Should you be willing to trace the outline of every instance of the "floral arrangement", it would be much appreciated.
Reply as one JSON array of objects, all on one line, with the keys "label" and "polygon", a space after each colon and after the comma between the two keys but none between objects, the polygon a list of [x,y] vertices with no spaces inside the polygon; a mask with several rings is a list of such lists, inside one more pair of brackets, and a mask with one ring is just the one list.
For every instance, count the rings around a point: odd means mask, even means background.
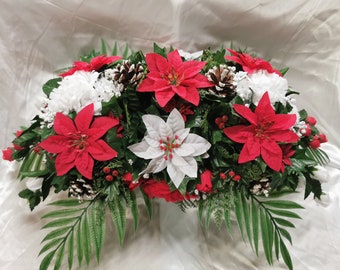
[{"label": "floral arrangement", "polygon": [[293,266],[286,243],[292,241],[288,228],[295,227],[291,220],[301,217],[293,211],[302,208],[299,204],[279,197],[295,191],[300,180],[305,182],[305,198],[312,194],[319,199],[322,194],[320,182],[312,176],[318,166],[328,163],[328,155],[318,147],[328,139],[316,128],[316,119],[303,110],[297,108],[293,96],[298,93],[290,88],[284,76],[288,69],[276,70],[268,62],[240,50],[224,49],[213,51],[209,49],[193,54],[189,54],[179,50],[162,48],[155,44],[154,52],[145,54],[140,51],[133,52],[127,47],[120,57],[115,44],[111,56],[107,56],[107,45],[102,41],[102,52],[92,51],[43,86],[45,98],[40,111],[28,126],[17,132],[12,146],[3,151],[3,159],[20,161],[19,179],[32,178],[40,187],[21,191],[19,196],[28,200],[31,209],[47,198],[52,190],[56,193],[65,192],[70,197],[50,203],[51,207],[58,207],[42,217],[49,220],[43,228],[50,230],[42,242],[43,246],[39,255],[44,254],[40,269],[46,269],[54,262],[54,269],[59,269],[66,253],[70,270],[76,257],[80,266],[84,260],[88,265],[93,253],[99,262],[104,239],[107,211],[113,220],[121,245],[124,239],[126,219],[126,212],[130,211],[137,230],[139,217],[137,197],[143,197],[148,214],[152,218],[152,199],[159,198],[178,204],[182,211],[190,207],[197,207],[199,217],[208,227],[211,219],[219,226],[225,225],[229,231],[233,212],[243,238],[248,240],[257,255],[261,239],[265,256],[269,264],[281,257],[290,270]]}]

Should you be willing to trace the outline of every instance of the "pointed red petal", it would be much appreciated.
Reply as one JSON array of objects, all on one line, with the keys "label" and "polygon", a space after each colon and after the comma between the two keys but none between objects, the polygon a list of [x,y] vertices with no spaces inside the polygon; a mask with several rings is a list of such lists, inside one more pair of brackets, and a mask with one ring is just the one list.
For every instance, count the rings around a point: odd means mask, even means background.
[{"label": "pointed red petal", "polygon": [[62,135],[69,136],[67,135],[72,134],[76,133],[77,130],[72,120],[67,116],[59,112],[57,112],[54,121],[54,126],[53,126],[55,131],[58,135]]},{"label": "pointed red petal", "polygon": [[280,171],[282,164],[282,151],[280,147],[276,142],[267,140],[268,141],[264,141],[261,145],[261,156],[266,164],[272,169],[276,171]]},{"label": "pointed red petal", "polygon": [[119,123],[120,122],[116,119],[110,117],[104,117],[106,116],[101,117],[96,117],[87,133],[91,138],[93,140],[99,139],[101,137],[111,128],[118,125]]},{"label": "pointed red petal", "polygon": [[237,126],[228,127],[223,130],[224,134],[232,140],[236,142],[243,143],[247,142],[248,138],[254,136],[254,127],[252,126],[237,125]]},{"label": "pointed red petal", "polygon": [[179,53],[178,54],[178,50],[174,50],[174,51],[168,53],[167,57],[169,65],[173,67],[175,70],[175,71],[183,65],[183,62],[181,57]]},{"label": "pointed red petal", "polygon": [[86,133],[90,126],[90,124],[92,120],[94,112],[94,107],[93,102],[82,109],[76,116],[74,121],[78,130],[78,131]]},{"label": "pointed red petal", "polygon": [[87,150],[90,154],[95,160],[104,161],[109,160],[116,157],[118,153],[108,145],[105,141],[101,140],[98,140],[94,142],[91,142],[87,149]]},{"label": "pointed red petal", "polygon": [[75,165],[80,174],[89,179],[92,179],[92,175],[94,163],[94,161],[87,151],[83,151],[79,153],[75,161]]},{"label": "pointed red petal", "polygon": [[258,141],[254,140],[254,138],[252,137],[250,137],[243,147],[240,153],[238,161],[239,163],[243,163],[254,160],[255,159],[260,156],[260,145]]},{"label": "pointed red petal", "polygon": [[252,113],[251,109],[243,105],[238,104],[234,104],[233,108],[238,114],[247,120],[253,125],[257,125],[258,123],[257,115],[253,112]]},{"label": "pointed red petal", "polygon": [[292,127],[293,127],[296,122],[296,115],[294,114],[276,114],[274,118],[274,122],[275,121],[271,128],[271,129],[275,129],[279,130],[288,129]]},{"label": "pointed red petal", "polygon": [[166,73],[166,72],[170,70],[170,67],[168,62],[165,58],[158,54],[154,53],[148,53],[150,54],[146,54],[146,58],[147,68],[152,72]]},{"label": "pointed red petal", "polygon": [[195,105],[196,107],[199,103],[200,97],[197,89],[194,87],[188,86],[190,87],[185,87],[180,85],[176,87],[174,86],[172,86],[173,91],[183,99]]},{"label": "pointed red petal", "polygon": [[43,141],[39,143],[39,146],[48,152],[51,153],[55,154],[56,153],[60,153],[67,150],[69,143],[69,141],[67,137],[59,135],[52,135]]},{"label": "pointed red petal", "polygon": [[258,104],[258,105],[255,110],[255,114],[261,116],[265,115],[266,117],[270,116],[275,115],[275,112],[271,104],[268,92],[265,92],[261,98]]},{"label": "pointed red petal", "polygon": [[123,57],[117,56],[110,56],[108,57],[103,55],[99,55],[91,59],[90,62],[91,69],[94,70],[98,71],[99,69],[105,65],[112,63],[122,58]]},{"label": "pointed red petal", "polygon": [[193,60],[192,61],[188,61],[183,63],[180,71],[183,73],[185,78],[190,78],[195,76],[199,74],[199,73],[203,68],[206,64],[206,62],[202,62]]},{"label": "pointed red petal", "polygon": [[176,93],[171,90],[171,87],[168,87],[170,88],[164,90],[155,92],[155,97],[158,103],[161,107],[164,107],[171,99],[175,94]]},{"label": "pointed red petal", "polygon": [[294,132],[290,130],[283,131],[279,131],[279,130],[274,133],[270,133],[270,137],[274,140],[278,142],[291,143],[296,142],[300,139],[298,135]]},{"label": "pointed red petal", "polygon": [[73,168],[75,164],[74,162],[76,158],[76,152],[72,151],[64,151],[56,157],[55,164],[57,175],[60,176],[64,175],[68,172]]},{"label": "pointed red petal", "polygon": [[139,92],[149,92],[160,91],[170,88],[169,83],[165,80],[162,79],[154,80],[147,78],[142,81],[137,90]]}]

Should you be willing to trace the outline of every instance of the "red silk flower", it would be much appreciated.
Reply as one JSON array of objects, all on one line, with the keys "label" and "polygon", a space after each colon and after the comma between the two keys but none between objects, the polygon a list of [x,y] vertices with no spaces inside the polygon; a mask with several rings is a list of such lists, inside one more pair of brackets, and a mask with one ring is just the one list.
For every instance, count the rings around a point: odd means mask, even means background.
[{"label": "red silk flower", "polygon": [[164,107],[176,94],[183,99],[197,106],[199,103],[200,98],[197,88],[205,88],[213,85],[205,76],[199,73],[205,65],[206,62],[195,61],[195,60],[183,62],[182,59],[177,50],[171,52],[167,55],[167,59],[156,53],[152,53],[146,54],[146,61],[149,72],[136,91],[143,92],[155,92],[155,96],[157,101],[161,107]]},{"label": "red silk flower", "polygon": [[117,152],[108,145],[104,140],[100,139],[109,129],[117,125],[119,120],[108,117],[96,117],[93,121],[94,105],[90,104],[82,109],[77,115],[74,120],[61,113],[56,114],[54,122],[54,128],[56,135],[52,135],[38,145],[48,152],[57,155],[55,162],[56,169],[58,177],[65,174],[75,166],[80,174],[89,179],[92,179],[94,160],[104,161],[109,160],[117,156]]},{"label": "red silk flower", "polygon": [[196,189],[199,191],[206,193],[212,192],[212,181],[213,175],[211,171],[209,170],[205,170],[201,175],[200,177],[201,183],[196,185]]},{"label": "red silk flower", "polygon": [[273,68],[270,63],[259,58],[254,58],[248,54],[244,53],[240,53],[228,48],[228,51],[233,55],[224,57],[228,60],[234,61],[242,66],[243,70],[249,74],[251,74],[256,71],[261,70],[265,70],[269,72],[270,73],[275,73],[279,75],[280,76],[282,76],[281,72]]},{"label": "red silk flower", "polygon": [[287,143],[292,143],[298,141],[299,139],[298,135],[289,129],[296,123],[296,115],[292,114],[276,114],[270,102],[268,91],[262,97],[254,112],[244,105],[236,104],[234,106],[234,110],[240,115],[250,122],[250,125],[239,125],[228,127],[224,129],[224,134],[232,140],[244,144],[239,157],[238,162],[243,163],[253,160],[260,156],[269,167],[276,171],[280,170],[282,166],[283,158],[282,150],[278,142]]},{"label": "red silk flower", "polygon": [[154,197],[158,198],[162,198],[169,202],[178,202],[182,201],[186,199],[190,199],[190,195],[183,196],[178,190],[171,191],[169,185],[164,181],[158,181],[151,179],[147,181],[141,186],[143,190],[147,195],[150,198],[154,198]]},{"label": "red silk flower", "polygon": [[119,56],[108,56],[100,55],[95,57],[90,60],[90,63],[79,61],[75,61],[72,68],[65,72],[59,75],[62,77],[65,77],[73,74],[77,71],[81,70],[90,72],[91,71],[97,71],[105,65],[110,64],[116,61],[121,59],[121,57]]}]

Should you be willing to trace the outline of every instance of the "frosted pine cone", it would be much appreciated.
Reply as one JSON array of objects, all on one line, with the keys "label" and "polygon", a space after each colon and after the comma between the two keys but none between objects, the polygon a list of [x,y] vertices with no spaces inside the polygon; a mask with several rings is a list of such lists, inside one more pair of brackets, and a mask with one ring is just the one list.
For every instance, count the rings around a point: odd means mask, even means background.
[{"label": "frosted pine cone", "polygon": [[77,197],[79,201],[82,201],[85,195],[88,198],[93,198],[96,193],[93,188],[93,184],[83,179],[75,179],[77,180],[73,180],[70,182],[69,191],[69,195],[72,197]]},{"label": "frosted pine cone", "polygon": [[134,64],[129,61],[130,60],[125,60],[122,64],[118,64],[113,70],[112,75],[112,79],[117,82],[124,85],[125,87],[129,84],[133,85],[134,86],[138,84],[139,80],[143,77],[144,71],[144,69],[141,63]]},{"label": "frosted pine cone", "polygon": [[211,92],[217,95],[222,97],[226,97],[229,100],[231,100],[235,94],[236,83],[234,81],[235,72],[235,67],[224,65],[220,64],[222,65],[216,66],[215,66],[206,73],[206,75],[207,79],[215,84],[215,86],[209,90],[211,91]]}]

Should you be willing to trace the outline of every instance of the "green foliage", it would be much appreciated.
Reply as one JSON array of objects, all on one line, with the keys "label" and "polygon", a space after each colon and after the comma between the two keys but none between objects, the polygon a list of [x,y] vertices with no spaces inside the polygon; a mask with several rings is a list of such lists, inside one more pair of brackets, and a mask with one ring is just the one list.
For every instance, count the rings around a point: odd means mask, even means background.
[{"label": "green foliage", "polygon": [[44,84],[42,88],[43,90],[43,91],[48,98],[50,94],[54,89],[59,87],[59,83],[61,82],[62,78],[61,78],[57,77],[59,78],[54,78],[49,80]]},{"label": "green foliage", "polygon": [[230,212],[234,210],[240,233],[243,239],[248,241],[256,254],[258,255],[260,239],[261,241],[267,262],[272,266],[274,255],[277,260],[281,257],[289,269],[293,269],[291,258],[288,250],[286,246],[285,241],[292,243],[291,237],[286,228],[294,228],[294,224],[289,219],[300,219],[299,215],[291,210],[300,209],[304,208],[297,203],[285,200],[269,199],[256,196],[240,190],[234,190],[234,196],[214,196],[209,197],[199,205],[199,215],[202,220],[205,211],[206,226],[209,227],[210,218],[214,216],[216,224],[221,226],[221,217],[223,216],[228,231],[230,231],[231,224],[230,217]]}]

